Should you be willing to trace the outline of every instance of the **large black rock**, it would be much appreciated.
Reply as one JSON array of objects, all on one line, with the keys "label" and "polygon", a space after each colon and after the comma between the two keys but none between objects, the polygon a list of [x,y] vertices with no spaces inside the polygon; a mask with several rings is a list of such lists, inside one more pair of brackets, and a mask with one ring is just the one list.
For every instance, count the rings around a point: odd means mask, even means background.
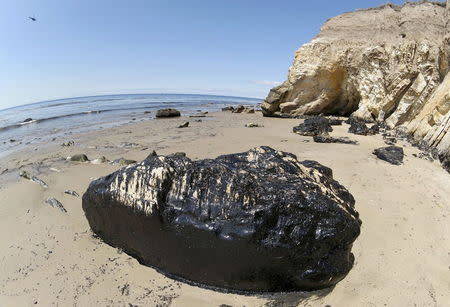
[{"label": "large black rock", "polygon": [[333,130],[328,119],[320,116],[316,116],[305,119],[303,123],[302,123],[297,126],[293,127],[293,132],[305,136],[329,135],[327,134]]},{"label": "large black rock", "polygon": [[361,222],[354,208],[354,198],[345,188],[332,178],[332,170],[314,161],[299,162],[294,154],[277,151],[269,147],[259,147],[243,153],[220,156],[215,159],[193,161],[181,154],[166,156],[151,155],[139,164],[125,168],[92,182],[83,197],[83,208],[93,232],[112,246],[118,247],[137,258],[141,263],[151,266],[170,276],[204,286],[239,291],[279,291],[312,290],[331,286],[343,279],[352,267],[354,260],[351,250],[352,244],[359,234]]}]

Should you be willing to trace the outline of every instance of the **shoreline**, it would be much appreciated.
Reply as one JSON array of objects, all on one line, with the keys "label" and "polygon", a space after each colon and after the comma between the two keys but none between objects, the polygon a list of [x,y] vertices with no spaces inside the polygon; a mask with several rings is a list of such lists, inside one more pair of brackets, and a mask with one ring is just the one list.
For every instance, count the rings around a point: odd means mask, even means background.
[{"label": "shoreline", "polygon": [[[418,149],[403,141],[397,143],[405,149],[404,165],[395,166],[377,159],[372,153],[373,149],[386,146],[381,135],[361,136],[347,133],[348,125],[333,126],[332,136],[346,136],[360,143],[356,145],[314,143],[311,137],[305,137],[292,133],[292,127],[302,121],[298,119],[265,118],[260,114],[235,114],[227,112],[209,113],[210,118],[195,118],[183,117],[145,121],[119,127],[72,135],[63,141],[75,140],[75,146],[60,147],[61,140],[32,150],[34,146],[0,159],[0,174],[5,167],[9,169],[7,174],[0,175],[1,233],[0,304],[30,304],[91,305],[125,304],[152,305],[159,301],[162,305],[181,306],[186,305],[207,306],[224,304],[254,306],[281,304],[288,306],[361,305],[438,305],[450,300],[448,281],[450,240],[447,235],[450,230],[450,205],[449,175],[437,161],[429,162],[411,155],[419,153]],[[217,292],[183,283],[166,277],[149,267],[140,265],[138,261],[93,237],[81,208],[81,196],[92,179],[109,174],[122,166],[109,164],[73,163],[66,161],[66,157],[75,154],[85,154],[92,160],[103,156],[112,161],[121,157],[140,161],[153,151],[163,155],[175,152],[185,152],[190,159],[214,158],[219,155],[244,151],[262,144],[295,154],[302,160],[315,160],[332,169],[335,179],[349,189],[356,199],[356,208],[363,222],[361,235],[354,244],[355,265],[346,278],[333,288],[309,293],[242,294]],[[46,182],[50,188],[46,189],[17,175],[19,170],[27,170]],[[54,197],[61,201],[68,212],[64,214],[44,203],[47,197]],[[245,124],[252,122],[265,126],[258,128],[245,128]],[[65,189],[77,190],[79,197],[64,194]],[[190,127],[180,129],[176,127],[187,120]],[[49,168],[57,168],[62,172],[53,172]]]},{"label": "shoreline", "polygon": [[112,128],[123,125],[127,125],[134,122],[153,120],[158,109],[175,108],[179,110],[185,115],[193,115],[201,110],[211,112],[220,111],[222,107],[229,105],[243,104],[256,106],[260,101],[252,98],[205,95],[159,94],[129,94],[127,95],[117,95],[70,98],[59,100],[47,101],[29,105],[18,106],[11,109],[0,110],[0,159],[6,154],[14,152],[31,144],[39,146],[42,142],[53,142],[57,139],[66,138],[73,134],[85,133],[105,128]]}]

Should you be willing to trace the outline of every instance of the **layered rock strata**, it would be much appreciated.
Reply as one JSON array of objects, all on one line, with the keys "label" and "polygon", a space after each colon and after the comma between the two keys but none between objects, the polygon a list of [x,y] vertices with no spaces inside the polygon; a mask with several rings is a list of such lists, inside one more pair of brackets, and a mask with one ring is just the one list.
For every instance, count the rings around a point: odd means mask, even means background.
[{"label": "layered rock strata", "polygon": [[326,114],[351,115],[362,120],[383,122],[390,128],[400,129],[414,137],[416,141],[424,140],[428,146],[438,149],[442,162],[449,161],[450,151],[450,84],[449,65],[450,61],[449,32],[449,19],[450,1],[444,2],[420,1],[422,2],[407,2],[402,7],[389,4],[376,8],[347,13],[328,20],[322,28],[320,34],[297,51],[286,81],[281,85],[272,89],[262,105],[263,113],[268,116],[289,116]]}]

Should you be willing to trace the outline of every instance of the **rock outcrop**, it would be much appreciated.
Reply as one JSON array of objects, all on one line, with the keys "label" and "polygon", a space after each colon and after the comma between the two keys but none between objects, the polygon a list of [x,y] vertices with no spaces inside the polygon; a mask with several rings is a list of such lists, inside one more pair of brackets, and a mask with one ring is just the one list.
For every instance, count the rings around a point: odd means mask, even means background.
[{"label": "rock outcrop", "polygon": [[154,153],[137,165],[128,167],[92,182],[83,197],[83,208],[93,232],[112,246],[118,247],[137,258],[141,263],[155,267],[170,276],[207,286],[242,291],[267,291],[312,290],[331,286],[343,279],[352,267],[354,260],[351,250],[352,244],[359,234],[361,223],[354,208],[354,198],[346,189],[333,179],[332,170],[314,161],[298,161],[295,155],[265,147],[259,147],[243,153],[221,156],[215,159],[192,161],[182,153],[168,156],[159,156]]},{"label": "rock outcrop", "polygon": [[437,149],[444,161],[450,154],[450,74],[449,76],[450,50],[449,19],[450,1],[444,2],[420,1],[422,2],[407,2],[402,7],[389,4],[376,8],[347,13],[331,19],[326,22],[318,36],[298,50],[293,63],[289,70],[288,79],[281,85],[272,89],[262,105],[263,114],[270,116],[332,114],[350,116],[368,121],[384,122],[389,128],[398,128],[413,136],[417,141],[424,140],[428,145]]}]

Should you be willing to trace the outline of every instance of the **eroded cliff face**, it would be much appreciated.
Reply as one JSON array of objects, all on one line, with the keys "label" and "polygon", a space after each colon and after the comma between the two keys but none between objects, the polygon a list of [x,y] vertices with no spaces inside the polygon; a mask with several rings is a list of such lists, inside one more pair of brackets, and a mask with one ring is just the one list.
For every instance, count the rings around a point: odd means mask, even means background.
[{"label": "eroded cliff face", "polygon": [[442,153],[447,153],[450,145],[450,93],[450,76],[448,76],[450,59],[449,36],[449,17],[450,0],[446,3],[441,2],[406,3],[402,6],[387,5],[377,8],[347,13],[331,19],[324,24],[319,35],[296,52],[294,61],[289,70],[288,79],[281,85],[272,89],[262,105],[264,114],[269,116],[283,114],[298,115],[331,114],[350,115],[367,120],[384,122],[391,128],[400,127],[409,133],[435,147]]}]

